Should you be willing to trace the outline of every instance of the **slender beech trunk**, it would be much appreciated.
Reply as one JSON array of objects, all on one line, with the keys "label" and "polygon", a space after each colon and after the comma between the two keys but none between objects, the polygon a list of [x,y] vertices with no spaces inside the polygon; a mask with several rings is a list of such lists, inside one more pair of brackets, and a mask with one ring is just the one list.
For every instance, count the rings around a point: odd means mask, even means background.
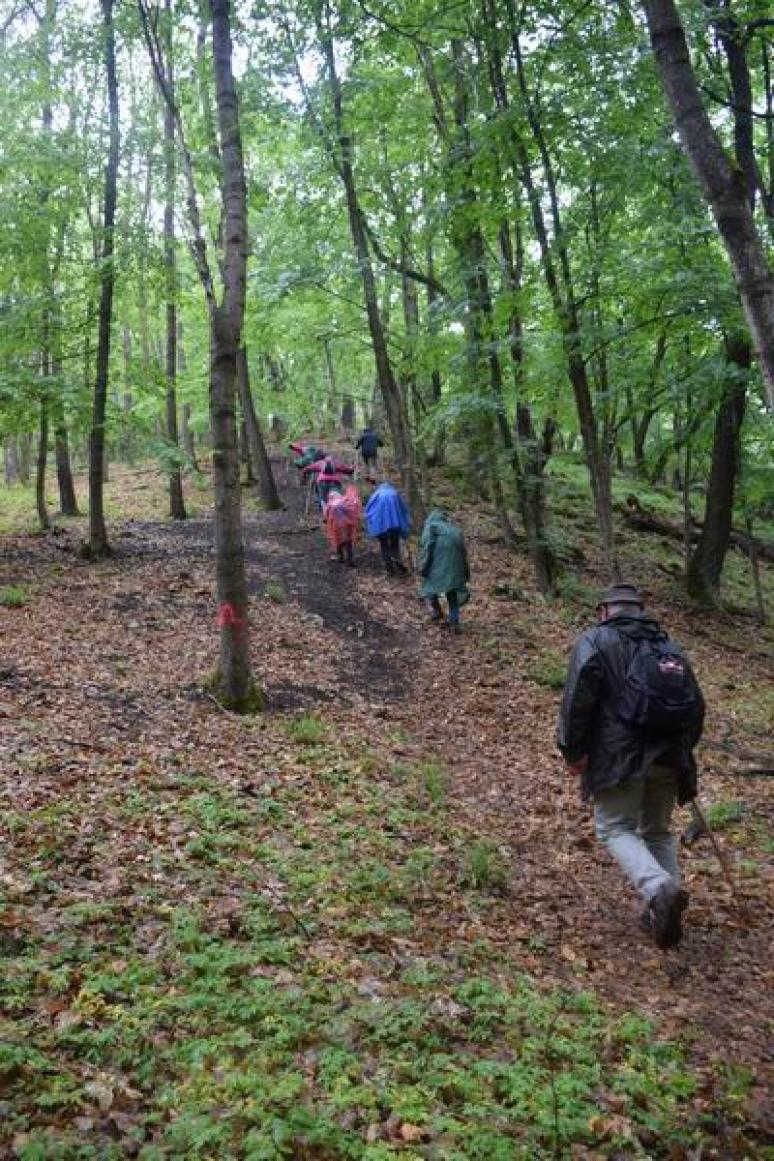
[{"label": "slender beech trunk", "polygon": [[706,496],[704,522],[698,542],[690,561],[687,574],[688,595],[701,603],[715,604],[718,600],[723,567],[729,544],[732,526],[735,488],[739,467],[741,428],[744,416],[747,395],[745,374],[751,366],[751,348],[744,338],[727,339],[727,352],[730,364],[740,373],[728,388],[717,412],[713,441],[710,473]]},{"label": "slender beech trunk", "polygon": [[[172,53],[167,51],[167,79],[171,101],[164,106],[164,154],[165,176],[164,237],[164,257],[166,284],[166,437],[176,456],[179,447],[177,413],[176,379],[177,371],[177,299],[178,289],[175,220],[176,162],[174,105],[175,95]],[[169,473],[169,512],[173,519],[182,520],[186,518],[180,462],[177,458]],[[171,0],[165,0],[165,13],[167,25],[168,51],[171,47]]]},{"label": "slender beech trunk", "polygon": [[[514,130],[511,135],[518,171],[527,194],[540,253],[545,281],[561,331],[568,376],[573,390],[602,548],[608,570],[616,578],[619,572],[615,551],[610,468],[609,460],[601,443],[582,346],[581,327],[566,238],[563,227],[555,171],[542,126],[535,110],[529,90],[522,56],[516,11],[512,0],[506,0],[518,83],[530,130],[540,158],[553,229],[553,246],[549,238],[541,192],[536,186],[526,148]],[[554,251],[558,260],[558,267],[554,261]]]},{"label": "slender beech trunk", "polygon": [[213,446],[212,455],[215,502],[215,537],[217,585],[221,634],[220,667],[222,690],[226,703],[236,709],[248,709],[254,697],[250,662],[247,590],[242,527],[236,416],[237,367],[245,310],[247,250],[247,195],[237,93],[233,74],[229,0],[210,0],[217,114],[222,166],[222,187],[224,207],[223,295],[221,304],[210,298],[210,416]]},{"label": "slender beech trunk", "polygon": [[119,147],[119,116],[113,12],[114,0],[101,0],[103,16],[104,48],[108,95],[110,136],[108,156],[105,173],[103,226],[100,268],[100,290],[98,338],[91,430],[89,448],[89,539],[86,553],[93,559],[99,559],[110,552],[104,516],[105,429],[113,296],[115,276],[113,257]]},{"label": "slender beech trunk", "polygon": [[17,437],[13,435],[6,437],[4,447],[4,476],[6,485],[10,487],[19,482],[19,468],[18,445]]},{"label": "slender beech trunk", "polygon": [[[191,425],[192,408],[190,402],[184,402],[181,409],[181,434],[183,447],[190,464],[195,471],[199,471],[196,455],[196,448],[194,435]],[[178,316],[177,325],[177,371],[179,375],[184,375],[187,369],[187,364],[183,332],[182,320]]]},{"label": "slender beech trunk", "polygon": [[392,437],[395,457],[416,522],[422,522],[424,515],[424,507],[418,483],[412,446],[403,399],[390,362],[384,325],[380,312],[370,249],[354,173],[354,143],[344,124],[342,90],[337,70],[329,4],[324,0],[324,16],[318,20],[318,35],[325,64],[334,117],[337,150],[332,159],[344,187],[350,230],[362,284],[379,388],[383,401]]},{"label": "slender beech trunk", "polygon": [[338,412],[338,401],[335,371],[330,346],[330,341],[327,337],[323,339],[323,345],[328,387],[328,392],[327,405],[325,409],[326,414],[335,417]]},{"label": "slender beech trunk", "polygon": [[[710,477],[706,497],[704,520],[697,547],[688,567],[687,584],[689,594],[701,603],[714,604],[718,601],[723,567],[731,536],[735,488],[740,469],[740,443],[747,396],[747,383],[753,354],[745,335],[726,336],[725,350],[732,377],[718,410],[714,432]],[[708,7],[717,13],[716,23],[725,56],[733,102],[734,143],[737,166],[743,177],[747,207],[753,215],[758,187],[758,170],[754,149],[752,115],[752,88],[743,30],[731,9],[710,0]]]},{"label": "slender beech trunk", "polygon": [[30,482],[32,455],[32,442],[30,434],[26,431],[17,436],[16,442],[17,452],[17,473],[19,482],[24,486],[28,486]]},{"label": "slender beech trunk", "polygon": [[707,114],[691,60],[679,12],[673,0],[643,0],[652,45],[658,69],[683,147],[714,216],[730,260],[739,294],[759,358],[769,405],[774,410],[774,278],[748,202],[744,171],[730,160]]},{"label": "slender beech trunk", "polygon": [[261,505],[265,510],[277,510],[282,507],[259,422],[250,385],[246,347],[242,346],[237,355],[237,380],[240,403],[246,431],[247,444],[252,465],[257,475]]},{"label": "slender beech trunk", "polygon": [[75,516],[79,514],[70,457],[68,433],[62,408],[59,404],[56,409],[55,434],[55,455],[61,514],[67,516]]},{"label": "slender beech trunk", "polygon": [[51,527],[47,509],[45,489],[46,485],[46,472],[49,437],[48,401],[44,396],[40,403],[39,436],[36,469],[36,507],[41,530],[46,531]]}]

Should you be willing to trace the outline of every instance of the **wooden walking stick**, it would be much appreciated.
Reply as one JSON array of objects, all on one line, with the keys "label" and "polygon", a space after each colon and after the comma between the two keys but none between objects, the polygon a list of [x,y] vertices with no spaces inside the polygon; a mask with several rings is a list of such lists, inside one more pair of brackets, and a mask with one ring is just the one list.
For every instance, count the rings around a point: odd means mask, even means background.
[{"label": "wooden walking stick", "polygon": [[695,798],[690,803],[690,809],[695,819],[709,838],[725,879],[730,888],[738,910],[747,916],[746,906],[740,898],[734,883],[727,857],[721,848],[712,830],[704,813]]}]

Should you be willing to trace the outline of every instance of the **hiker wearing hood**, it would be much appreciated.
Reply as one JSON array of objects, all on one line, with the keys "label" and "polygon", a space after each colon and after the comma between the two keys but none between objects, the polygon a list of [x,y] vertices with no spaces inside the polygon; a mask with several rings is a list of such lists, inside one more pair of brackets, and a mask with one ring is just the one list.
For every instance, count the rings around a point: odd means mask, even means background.
[{"label": "hiker wearing hood", "polygon": [[401,539],[407,540],[410,532],[410,515],[406,500],[390,482],[384,482],[376,487],[366,503],[365,513],[368,535],[379,540],[382,558],[387,572],[405,574],[408,570],[402,560],[400,543]]},{"label": "hiker wearing hood", "polygon": [[[419,571],[424,580],[419,594],[429,602],[431,609],[431,620],[447,625],[456,633],[460,632],[460,608],[471,598],[467,585],[471,575],[462,530],[451,521],[442,509],[434,509],[427,518],[422,531],[420,545]],[[449,606],[446,622],[439,599],[444,595]]]},{"label": "hiker wearing hood", "polygon": [[350,566],[354,566],[354,545],[360,526],[362,515],[362,508],[357,488],[354,484],[349,484],[343,494],[334,491],[323,507],[323,512],[326,535],[331,549],[336,553],[334,558],[343,564],[345,560]]},{"label": "hiker wearing hood", "polygon": [[556,739],[570,771],[581,778],[584,797],[594,801],[596,832],[645,902],[640,924],[661,948],[673,947],[682,939],[681,917],[688,903],[688,894],[680,885],[676,840],[670,830],[674,803],[690,801],[696,794],[697,775],[693,749],[701,737],[705,706],[698,684],[686,657],[655,621],[645,615],[643,597],[633,585],[617,584],[605,591],[597,605],[598,626],[580,635],[571,655]]},{"label": "hiker wearing hood", "polygon": [[345,475],[352,475],[354,471],[353,467],[337,460],[330,456],[326,456],[305,466],[302,471],[302,477],[312,477],[319,508],[323,506],[333,492],[341,493]]}]

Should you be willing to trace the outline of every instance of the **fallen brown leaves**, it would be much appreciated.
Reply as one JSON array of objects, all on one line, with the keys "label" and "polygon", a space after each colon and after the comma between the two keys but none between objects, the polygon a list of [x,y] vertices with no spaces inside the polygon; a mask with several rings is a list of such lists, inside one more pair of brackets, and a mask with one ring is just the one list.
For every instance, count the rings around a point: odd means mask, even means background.
[{"label": "fallen brown leaves", "polygon": [[[0,795],[8,813],[39,811],[40,823],[27,847],[9,841],[0,870],[10,906],[0,918],[3,931],[15,929],[47,843],[67,849],[55,905],[27,908],[22,922],[51,934],[85,907],[104,907],[104,919],[137,906],[148,947],[163,939],[163,926],[142,906],[143,884],[159,884],[170,871],[156,859],[159,845],[180,853],[181,878],[169,886],[182,900],[200,887],[183,852],[202,835],[195,821],[177,811],[176,792],[181,769],[209,775],[249,796],[270,797],[272,784],[307,777],[282,728],[282,710],[324,707],[325,727],[341,737],[366,738],[383,765],[441,759],[452,773],[447,801],[450,823],[489,840],[508,858],[507,891],[492,895],[486,911],[467,912],[450,885],[448,911],[427,910],[409,937],[413,949],[431,959],[449,945],[488,939],[520,970],[547,982],[594,989],[613,1006],[650,1012],[666,1032],[688,1038],[698,1070],[729,1061],[757,1076],[748,1110],[752,1123],[764,1127],[770,1114],[764,1080],[769,1073],[772,909],[769,826],[772,808],[767,782],[740,779],[711,749],[703,753],[706,796],[745,801],[745,823],[727,843],[753,922],[743,921],[704,842],[682,855],[692,899],[686,942],[666,957],[644,943],[636,927],[637,904],[593,840],[590,817],[556,755],[552,738],[559,694],[532,681],[527,662],[547,649],[567,651],[583,611],[535,597],[527,565],[491,542],[481,512],[466,511],[475,590],[462,638],[450,638],[426,622],[412,583],[382,576],[374,549],[365,549],[354,573],[329,563],[321,535],[304,529],[292,511],[251,517],[247,525],[255,667],[274,711],[262,719],[222,715],[201,690],[216,653],[208,525],[136,524],[113,560],[87,566],[43,541],[9,540],[6,569],[34,590],[29,606],[0,612]],[[738,620],[717,621],[710,631],[658,592],[653,611],[688,646],[708,697],[711,737],[730,724],[737,741],[754,749],[763,743],[738,706],[727,708],[729,688],[757,688],[771,675],[755,629]],[[89,1017],[76,987],[40,1006],[40,1018],[63,1027]],[[120,1105],[120,1078],[95,1076],[86,1083],[98,1114],[132,1119]],[[225,885],[209,902],[213,925],[239,924],[240,902]],[[127,816],[126,794],[142,795],[145,785],[168,796],[152,819]],[[423,1127],[401,1120],[373,1127],[370,1138],[422,1143]],[[329,976],[341,970],[342,946],[319,938],[310,953]],[[612,1107],[601,1112],[594,1130],[601,1137],[627,1137],[627,1120]],[[282,899],[282,882],[266,877],[262,890],[303,930],[305,921]],[[287,588],[287,603],[274,604],[261,594],[273,578]],[[497,586],[514,586],[529,598],[516,602],[492,595]],[[316,795],[309,790],[303,807],[313,819]],[[58,809],[65,791],[78,811]]]}]

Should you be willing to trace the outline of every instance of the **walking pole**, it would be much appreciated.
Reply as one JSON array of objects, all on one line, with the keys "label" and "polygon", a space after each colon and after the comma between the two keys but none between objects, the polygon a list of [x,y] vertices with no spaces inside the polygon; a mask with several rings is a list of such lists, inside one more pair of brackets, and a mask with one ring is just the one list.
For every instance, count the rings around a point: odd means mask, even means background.
[{"label": "walking pole", "polygon": [[313,474],[310,473],[310,478],[307,493],[304,511],[304,517],[307,518],[308,516],[312,492],[314,485],[313,478]]},{"label": "walking pole", "polygon": [[713,832],[703,811],[694,798],[690,803],[691,812],[703,831],[708,835],[721,868],[724,877],[731,890],[736,906],[743,914],[747,914],[746,908],[739,896],[734,883],[727,857],[721,848]]}]

